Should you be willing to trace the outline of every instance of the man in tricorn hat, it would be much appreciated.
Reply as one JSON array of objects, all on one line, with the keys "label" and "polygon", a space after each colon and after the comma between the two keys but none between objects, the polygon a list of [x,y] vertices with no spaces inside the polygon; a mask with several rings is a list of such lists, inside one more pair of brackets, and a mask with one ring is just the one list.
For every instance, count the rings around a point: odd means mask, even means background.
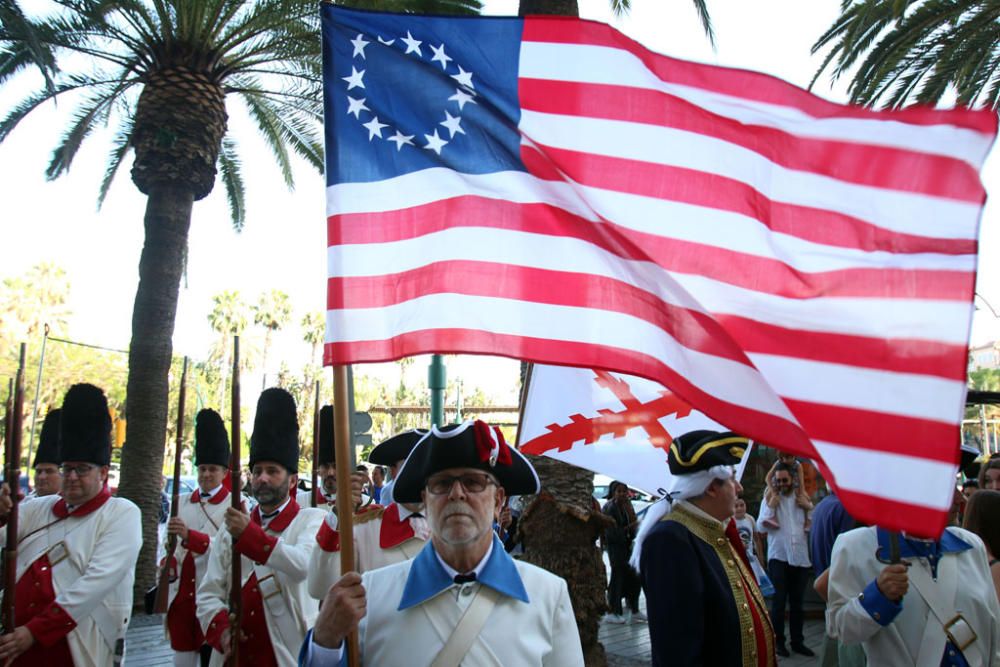
[{"label": "man in tricorn hat", "polygon": [[225,528],[213,539],[206,574],[197,591],[198,615],[204,629],[206,642],[213,647],[212,665],[222,665],[231,649],[228,607],[233,550],[242,556],[242,623],[239,636],[239,665],[272,665],[290,667],[296,664],[296,651],[316,613],[317,602],[308,595],[306,584],[307,566],[324,512],[314,508],[300,508],[292,493],[297,480],[299,446],[296,408],[293,397],[284,389],[270,388],[262,393],[258,402],[250,448],[251,488],[258,505],[249,513],[229,507],[224,514]]},{"label": "man in tricorn hat", "polygon": [[59,472],[60,461],[58,444],[60,409],[53,409],[47,414],[43,424],[33,464],[34,472],[34,489],[26,496],[25,500],[59,494],[61,490],[61,478]]},{"label": "man in tricorn hat", "polygon": [[[323,509],[332,514],[332,523],[336,528],[337,497],[336,499],[337,488],[335,440],[333,405],[326,405],[321,408],[318,439],[317,464],[318,487],[310,491],[298,491],[296,498],[301,507],[313,507],[311,494],[315,494],[315,507]],[[364,505],[370,502],[370,498],[363,496],[361,490],[364,478],[362,474],[354,473],[351,475],[355,506]]]},{"label": "man in tricorn hat", "polygon": [[640,572],[647,603],[653,665],[770,667],[776,664],[774,636],[763,597],[732,518],[736,500],[742,489],[733,472],[743,455],[749,441],[733,433],[699,430],[674,438],[668,453],[669,470],[675,477],[667,499],[650,508],[637,536],[632,562]]},{"label": "man in tricorn hat", "polygon": [[478,665],[533,665],[576,667],[583,664],[582,650],[565,580],[537,567],[510,558],[491,529],[507,494],[533,494],[540,490],[537,475],[523,455],[507,446],[499,429],[479,421],[431,430],[415,447],[401,470],[392,493],[399,503],[425,503],[432,538],[415,558],[363,574],[349,572],[343,575],[325,596],[317,622],[300,655],[305,665],[335,665],[340,661],[344,637],[357,627],[363,664],[424,666],[432,663]]},{"label": "man in tricorn hat", "polygon": [[[58,440],[61,459],[62,496],[49,495],[24,504],[19,508],[15,630],[0,637],[0,663],[15,659],[15,665],[118,665],[123,661],[125,635],[132,610],[134,571],[142,541],[140,510],[128,500],[111,496],[106,485],[111,455],[111,420],[106,399],[101,389],[89,384],[76,384],[67,391],[61,409]],[[0,493],[0,517],[5,519],[12,507],[6,485]]]},{"label": "man in tricorn hat", "polygon": [[228,480],[230,447],[228,434],[222,419],[213,409],[203,409],[196,415],[194,457],[198,475],[198,489],[191,493],[179,496],[177,516],[169,520],[167,531],[179,539],[171,567],[170,601],[165,621],[170,644],[174,652],[174,665],[196,667],[200,662],[200,655],[205,645],[204,636],[197,616],[195,595],[198,587],[205,575],[211,541],[223,526],[226,509],[231,505]]},{"label": "man in tricorn hat", "polygon": [[[369,505],[361,509],[354,517],[355,571],[362,573],[412,558],[420,551],[431,534],[425,517],[423,503],[401,503],[391,502],[387,506]],[[309,593],[320,600],[340,576],[340,536],[331,513],[326,519],[317,534],[318,547],[312,554],[309,575]],[[416,429],[398,434],[376,446],[369,455],[369,461],[381,465],[392,465],[403,461],[427,431]]]}]

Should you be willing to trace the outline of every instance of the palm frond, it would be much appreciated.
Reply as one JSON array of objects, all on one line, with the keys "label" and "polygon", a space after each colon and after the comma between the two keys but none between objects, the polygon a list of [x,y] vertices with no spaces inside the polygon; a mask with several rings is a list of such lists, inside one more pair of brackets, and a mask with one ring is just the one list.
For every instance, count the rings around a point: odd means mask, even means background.
[{"label": "palm frond", "polygon": [[281,116],[271,101],[265,97],[245,92],[242,97],[250,114],[272,154],[278,166],[287,187],[292,188],[294,183],[289,156],[285,146]]},{"label": "palm frond", "polygon": [[132,140],[133,124],[130,113],[123,118],[112,142],[112,149],[109,154],[104,175],[100,184],[96,208],[101,209],[116,175],[128,152],[132,147]]},{"label": "palm frond", "polygon": [[246,211],[245,204],[245,185],[242,175],[242,166],[238,154],[236,141],[230,137],[226,137],[223,141],[218,161],[219,171],[224,187],[228,203],[233,226],[236,231],[240,231],[244,228]]},{"label": "palm frond", "polygon": [[35,28],[35,24],[25,16],[16,0],[0,0],[0,25],[2,29],[0,40],[7,41],[14,35],[20,35],[24,46],[23,50],[25,63],[29,63],[38,67],[44,79],[48,91],[54,91],[54,82],[53,77],[58,71],[57,63],[51,49],[41,42]]}]

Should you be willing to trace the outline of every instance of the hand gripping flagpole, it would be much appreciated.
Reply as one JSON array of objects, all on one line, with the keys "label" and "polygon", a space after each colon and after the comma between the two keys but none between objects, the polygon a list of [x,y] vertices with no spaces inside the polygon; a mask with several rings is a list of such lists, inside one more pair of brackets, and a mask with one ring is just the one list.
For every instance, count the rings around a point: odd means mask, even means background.
[{"label": "hand gripping flagpole", "polygon": [[[233,339],[233,359],[231,401],[231,444],[230,463],[232,508],[242,511],[242,486],[241,467],[240,398],[239,335]],[[234,667],[239,664],[239,642],[242,613],[242,557],[236,549],[237,538],[233,538],[231,552],[232,556],[229,607],[229,622],[231,646],[228,664]]]},{"label": "hand gripping flagpole", "polygon": [[[335,423],[335,460],[343,463],[337,466],[338,531],[340,536],[340,554],[341,574],[355,570],[355,558],[353,534],[353,495],[351,487],[352,466],[345,464],[350,460],[352,443],[351,422],[348,406],[348,384],[347,375],[348,369],[346,365],[338,365],[333,367]],[[353,630],[347,637],[348,663],[349,667],[359,667],[359,647],[357,630]]]},{"label": "hand gripping flagpole", "polygon": [[[183,433],[188,365],[188,356],[183,358],[182,374],[180,382],[177,417],[177,426],[170,518],[176,518],[179,510],[179,498],[181,467],[181,458],[183,447]],[[170,564],[175,555],[177,544],[177,535],[171,534],[168,539],[165,561],[158,582],[154,613],[166,613],[168,609],[168,602],[170,575],[171,569]]]}]

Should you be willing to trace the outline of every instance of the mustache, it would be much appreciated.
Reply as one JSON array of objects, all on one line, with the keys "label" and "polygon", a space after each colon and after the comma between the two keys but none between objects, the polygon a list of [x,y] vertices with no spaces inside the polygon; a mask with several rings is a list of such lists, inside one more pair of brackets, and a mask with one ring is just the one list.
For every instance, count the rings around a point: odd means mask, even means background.
[{"label": "mustache", "polygon": [[441,520],[444,520],[454,515],[474,515],[472,508],[469,504],[461,502],[451,502],[442,509],[440,516]]}]

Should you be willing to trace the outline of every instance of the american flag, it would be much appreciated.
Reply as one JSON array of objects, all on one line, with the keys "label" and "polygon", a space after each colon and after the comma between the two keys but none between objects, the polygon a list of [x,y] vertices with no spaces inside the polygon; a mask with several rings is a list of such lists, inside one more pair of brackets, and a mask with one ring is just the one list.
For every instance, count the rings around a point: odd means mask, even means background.
[{"label": "american flag", "polygon": [[996,115],[987,111],[914,109],[881,113],[831,103],[767,75],[681,61],[651,52],[604,24],[568,18],[450,18],[359,12],[323,3],[328,239],[327,364],[382,361],[428,352],[480,353],[623,372],[656,380],[717,421],[756,440],[822,461],[854,516],[926,535],[941,527],[951,499],[964,399],[979,221],[985,194],[978,173],[997,131]]}]

